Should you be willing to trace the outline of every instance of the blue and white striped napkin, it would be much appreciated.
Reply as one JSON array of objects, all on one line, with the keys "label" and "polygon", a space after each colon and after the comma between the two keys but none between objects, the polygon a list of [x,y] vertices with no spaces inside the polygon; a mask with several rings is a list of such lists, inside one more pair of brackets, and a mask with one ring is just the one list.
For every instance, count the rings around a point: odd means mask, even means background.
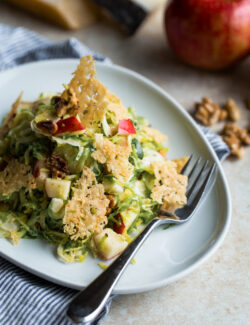
[{"label": "blue and white striped napkin", "polygon": [[[66,317],[65,311],[68,304],[77,291],[53,284],[47,281],[41,279],[17,267],[0,257],[0,325],[73,325]],[[0,71],[6,69],[28,62],[40,60],[62,58],[79,58],[88,54],[92,54],[96,60],[111,63],[111,61],[99,54],[92,51],[74,38],[62,42],[56,43],[52,42],[30,31],[23,28],[14,28],[0,24]],[[229,154],[229,150],[226,144],[219,137],[203,127],[203,131],[216,152],[221,161]],[[102,320],[109,311],[113,296],[109,301],[97,319],[92,325],[100,324]]]}]

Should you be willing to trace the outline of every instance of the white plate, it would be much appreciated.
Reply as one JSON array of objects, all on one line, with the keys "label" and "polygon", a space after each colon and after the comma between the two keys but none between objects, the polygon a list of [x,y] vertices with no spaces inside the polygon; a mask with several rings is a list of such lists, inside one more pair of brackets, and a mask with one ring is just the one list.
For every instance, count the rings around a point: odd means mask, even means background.
[{"label": "white plate", "polygon": [[[231,208],[229,192],[225,177],[218,160],[208,143],[193,121],[181,106],[165,92],[147,79],[129,70],[116,66],[109,66],[97,63],[98,78],[116,94],[120,97],[126,106],[134,106],[137,113],[147,117],[152,125],[168,135],[170,150],[168,154],[169,158],[181,157],[192,153],[217,162],[219,171],[216,183],[212,191],[189,223],[173,227],[168,230],[159,229],[155,230],[136,256],[136,264],[130,265],[116,287],[115,292],[121,294],[142,292],[166,285],[185,276],[199,266],[213,254],[223,240],[230,225],[230,212]],[[19,246],[13,246],[6,239],[0,239],[0,255],[30,272],[48,280],[73,288],[80,289],[88,284],[102,271],[98,265],[99,260],[88,257],[84,263],[64,264],[56,258],[54,248],[45,241],[37,240],[21,240]],[[24,90],[24,100],[35,100],[41,92],[54,92],[63,90],[61,84],[70,81],[72,71],[75,70],[78,60],[53,60],[28,64],[0,73],[0,100],[1,104],[0,119],[4,116],[19,93]]]}]

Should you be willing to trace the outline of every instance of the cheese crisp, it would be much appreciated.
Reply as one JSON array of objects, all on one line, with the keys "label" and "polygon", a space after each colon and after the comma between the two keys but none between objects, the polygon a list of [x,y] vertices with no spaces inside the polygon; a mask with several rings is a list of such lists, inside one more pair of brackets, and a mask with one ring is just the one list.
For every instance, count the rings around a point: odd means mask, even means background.
[{"label": "cheese crisp", "polygon": [[36,185],[35,180],[31,172],[31,167],[27,165],[21,163],[17,160],[16,159],[12,159],[8,161],[7,165],[4,169],[4,170],[0,172],[0,187],[1,193],[3,197],[6,197],[13,193],[17,192],[21,189],[24,188],[29,189],[27,190],[36,188]]},{"label": "cheese crisp", "polygon": [[100,233],[105,225],[107,224],[107,218],[106,213],[109,201],[105,194],[103,185],[97,183],[95,175],[89,167],[84,167],[80,178],[72,189],[73,194],[71,200],[68,201],[65,207],[65,211],[63,221],[64,227],[64,231],[70,235],[71,239],[87,238],[95,232]]},{"label": "cheese crisp", "polygon": [[152,128],[145,118],[136,115],[132,108],[125,108],[120,99],[103,85],[97,78],[94,61],[90,55],[82,58],[71,80],[62,93],[53,95],[42,94],[35,102],[22,101],[22,93],[17,99],[2,124],[0,131],[0,236],[8,238],[16,245],[21,238],[42,238],[57,246],[58,255],[63,262],[82,262],[89,252],[94,256],[98,256],[103,259],[109,259],[121,253],[139,231],[163,210],[172,212],[186,204],[186,194],[187,178],[180,173],[188,158],[184,157],[171,161],[165,157],[168,150],[165,146],[166,136],[158,130]]}]

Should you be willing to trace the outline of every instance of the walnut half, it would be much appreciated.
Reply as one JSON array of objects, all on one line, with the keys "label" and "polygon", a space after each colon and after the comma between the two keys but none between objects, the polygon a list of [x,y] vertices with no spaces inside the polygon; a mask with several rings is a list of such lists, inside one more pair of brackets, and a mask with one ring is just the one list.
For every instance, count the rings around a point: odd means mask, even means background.
[{"label": "walnut half", "polygon": [[223,139],[227,144],[231,150],[231,154],[237,157],[237,158],[241,158],[245,155],[245,150],[244,145],[250,145],[250,135],[246,129],[241,129],[235,124],[226,124],[223,129],[221,134]]},{"label": "walnut half", "polygon": [[56,123],[52,120],[43,120],[45,121],[41,121],[36,124],[36,127],[39,129],[44,133],[48,135],[52,135],[55,134],[58,129],[58,127]]},{"label": "walnut half", "polygon": [[228,99],[225,105],[225,110],[227,111],[228,115],[228,119],[234,122],[238,121],[240,118],[240,110],[238,106],[236,104],[234,100],[230,98],[231,99]]},{"label": "walnut half", "polygon": [[222,109],[220,106],[215,103],[214,103],[207,97],[203,97],[201,103],[197,103],[195,111],[194,116],[199,122],[206,126],[210,126],[218,122],[226,119],[228,114],[226,110]]}]

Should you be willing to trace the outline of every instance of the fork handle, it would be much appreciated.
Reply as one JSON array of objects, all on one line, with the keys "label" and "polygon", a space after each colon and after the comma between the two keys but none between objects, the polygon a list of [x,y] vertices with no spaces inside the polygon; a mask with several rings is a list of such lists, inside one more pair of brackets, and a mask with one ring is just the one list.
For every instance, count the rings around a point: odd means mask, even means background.
[{"label": "fork handle", "polygon": [[92,282],[72,300],[67,311],[67,315],[73,322],[77,323],[86,324],[91,322],[95,320],[103,309],[107,301],[111,294],[113,289],[116,284],[129,263],[133,257],[142,245],[143,243],[155,227],[156,227],[161,223],[161,219],[153,219],[145,228],[123,252],[103,273]]}]

